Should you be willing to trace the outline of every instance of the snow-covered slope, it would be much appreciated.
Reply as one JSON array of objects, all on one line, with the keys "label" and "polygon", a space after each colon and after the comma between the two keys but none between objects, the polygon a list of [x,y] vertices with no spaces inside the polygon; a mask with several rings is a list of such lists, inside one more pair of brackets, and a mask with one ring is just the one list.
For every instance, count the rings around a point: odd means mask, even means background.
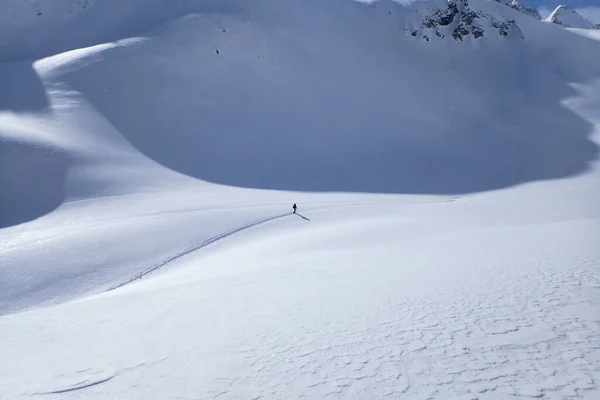
[{"label": "snow-covered slope", "polygon": [[541,20],[542,18],[539,12],[536,8],[525,5],[520,2],[520,0],[512,0],[511,4],[510,2],[510,7],[521,12],[534,18],[538,20]]},{"label": "snow-covered slope", "polygon": [[495,0],[498,2],[503,4],[532,17],[538,20],[542,20],[540,13],[536,8],[528,6],[529,5],[522,4],[520,0]]},{"label": "snow-covered slope", "polygon": [[[344,0],[165,0],[28,2],[9,0],[0,2],[0,316],[0,399],[20,399],[44,394],[52,398],[350,398],[599,398],[599,302],[600,172],[597,160],[600,118],[600,43],[593,35],[557,28],[497,2],[476,0],[402,5],[387,0],[368,4]],[[299,215],[290,215],[292,203],[299,204]]]},{"label": "snow-covered slope", "polygon": [[125,2],[118,0],[54,0],[50,2],[35,0],[3,0],[0,5],[0,57],[3,61],[14,59],[40,58],[69,50],[112,41],[145,32],[165,22],[192,12],[212,12],[226,10],[233,1],[207,0],[196,1],[190,0],[129,0]]},{"label": "snow-covered slope", "polygon": [[587,29],[596,29],[599,27],[593,23],[582,16],[575,10],[566,5],[559,5],[547,18],[546,16],[545,21],[557,24],[568,28]]}]

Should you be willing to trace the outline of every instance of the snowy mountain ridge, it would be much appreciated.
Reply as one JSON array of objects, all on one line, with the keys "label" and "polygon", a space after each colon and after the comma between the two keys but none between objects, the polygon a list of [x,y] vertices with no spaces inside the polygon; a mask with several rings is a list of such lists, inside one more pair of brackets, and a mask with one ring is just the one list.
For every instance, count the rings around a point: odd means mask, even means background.
[{"label": "snowy mountain ridge", "polygon": [[415,29],[407,29],[411,35],[429,41],[433,38],[452,38],[457,41],[462,41],[470,37],[476,39],[487,37],[501,39],[516,39],[520,40],[524,38],[522,33],[514,19],[508,19],[500,13],[494,15],[487,10],[476,9],[471,6],[468,0],[438,0],[418,3],[417,13],[423,15],[420,25]]},{"label": "snowy mountain ridge", "polygon": [[[124,4],[117,0],[106,0],[102,2],[91,0],[57,0],[53,2],[24,2],[20,0],[6,0],[0,3],[0,55],[3,59],[17,59],[38,58],[54,53],[114,40],[120,37],[140,34],[170,18],[208,11],[221,7],[225,9],[239,7],[234,0],[222,0],[220,5],[213,0],[198,2],[188,1],[166,2],[162,0],[131,0]],[[512,15],[497,7],[492,7],[483,1],[453,0],[428,0],[405,7],[400,23],[407,25],[405,31],[424,40],[450,38],[461,41],[468,37],[476,38],[493,37],[502,39],[513,38],[522,39],[522,34]],[[512,8],[535,18],[540,19],[535,9],[523,5],[517,0],[496,0],[498,4]],[[376,1],[375,7],[387,7],[388,0]],[[147,10],[139,16],[141,7]]]},{"label": "snowy mountain ridge", "polygon": [[532,7],[522,4],[520,0],[494,0],[497,2],[505,5],[511,8],[530,16],[540,21],[542,18],[539,12],[536,8]]},{"label": "snowy mountain ridge", "polygon": [[544,21],[560,25],[567,28],[584,29],[600,29],[600,24],[595,24],[588,20],[584,17],[579,14],[576,10],[566,5],[559,5]]},{"label": "snowy mountain ridge", "polygon": [[542,18],[539,12],[536,8],[525,5],[520,2],[520,0],[512,0],[512,2],[508,5],[512,8],[523,13],[532,17],[538,20],[541,20]]}]

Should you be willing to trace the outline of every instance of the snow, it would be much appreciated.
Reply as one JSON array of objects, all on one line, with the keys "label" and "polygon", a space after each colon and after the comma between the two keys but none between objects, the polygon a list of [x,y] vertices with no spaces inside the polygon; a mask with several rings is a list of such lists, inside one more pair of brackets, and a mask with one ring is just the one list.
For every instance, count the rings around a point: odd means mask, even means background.
[{"label": "snow", "polygon": [[[50,398],[84,399],[299,398],[503,399],[507,398],[592,399],[600,398],[600,245],[600,167],[597,158],[600,135],[600,39],[590,31],[556,28],[497,2],[471,0],[468,5],[489,20],[514,21],[523,38],[505,41],[493,35],[457,41],[448,36],[427,42],[406,33],[422,19],[424,4],[355,3],[350,0],[164,1],[129,2],[57,0],[54,4],[5,0],[0,5],[0,126],[0,399],[20,399],[43,394]],[[299,205],[299,215],[291,215],[291,204]]]},{"label": "snow", "polygon": [[541,20],[542,18],[538,10],[535,8],[522,3],[520,0],[494,0],[496,1],[510,7],[527,15],[536,19]]},{"label": "snow", "polygon": [[585,29],[594,29],[598,28],[595,24],[581,16],[576,10],[572,9],[565,5],[560,5],[547,17],[546,17],[545,21],[555,23],[563,26],[568,28]]},{"label": "snow", "polygon": [[476,40],[483,38],[487,41],[496,39],[501,41],[508,40],[523,40],[522,33],[513,19],[507,19],[505,15],[506,10],[494,4],[488,4],[483,9],[477,6],[482,6],[486,4],[473,4],[466,0],[449,1],[423,2],[417,7],[417,14],[420,18],[418,22],[411,27],[410,32],[411,36],[420,38],[428,42],[432,39],[438,39],[445,40],[450,37],[456,40],[464,41],[469,39]]},{"label": "snow", "polygon": [[510,7],[534,18],[538,20],[541,20],[542,18],[539,12],[536,8],[521,4],[520,0],[512,0]]},{"label": "snow", "polygon": [[596,30],[585,29],[581,29],[571,28],[570,31],[589,38],[596,40],[600,40],[600,29]]}]

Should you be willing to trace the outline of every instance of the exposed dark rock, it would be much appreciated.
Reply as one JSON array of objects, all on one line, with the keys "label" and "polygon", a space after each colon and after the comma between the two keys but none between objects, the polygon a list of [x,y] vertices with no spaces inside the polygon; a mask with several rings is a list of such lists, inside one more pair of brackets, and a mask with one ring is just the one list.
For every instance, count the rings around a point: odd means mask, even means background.
[{"label": "exposed dark rock", "polygon": [[491,16],[474,10],[469,7],[468,0],[449,0],[444,7],[438,8],[432,12],[427,8],[428,14],[424,16],[420,25],[420,29],[412,30],[410,34],[415,37],[419,37],[428,41],[432,34],[442,39],[450,35],[454,40],[461,41],[470,36],[476,39],[486,36],[496,35],[501,38],[507,38],[512,35],[523,38],[520,30],[514,20],[502,21],[498,20]]}]

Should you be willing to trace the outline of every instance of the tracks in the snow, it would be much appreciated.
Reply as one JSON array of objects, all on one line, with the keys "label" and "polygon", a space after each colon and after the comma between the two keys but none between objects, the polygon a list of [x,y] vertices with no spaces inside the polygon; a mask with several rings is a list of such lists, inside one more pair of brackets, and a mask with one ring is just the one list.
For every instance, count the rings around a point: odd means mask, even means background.
[{"label": "tracks in the snow", "polygon": [[160,269],[170,263],[174,261],[223,239],[251,228],[292,214],[288,213],[284,213],[273,216],[253,221],[207,239],[176,254],[168,258],[146,270],[137,274],[130,278],[108,289],[107,291],[111,291],[141,279],[150,274]]}]

